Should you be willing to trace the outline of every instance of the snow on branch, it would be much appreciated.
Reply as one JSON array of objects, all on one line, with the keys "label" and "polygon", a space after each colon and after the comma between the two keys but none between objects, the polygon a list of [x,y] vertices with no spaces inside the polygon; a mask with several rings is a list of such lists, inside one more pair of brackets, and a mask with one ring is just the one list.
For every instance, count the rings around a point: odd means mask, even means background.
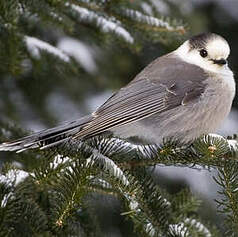
[{"label": "snow on branch", "polygon": [[[202,224],[202,223],[195,219],[187,218],[184,221],[177,224],[173,224],[169,225],[169,230],[171,234],[177,235],[183,237],[187,237],[191,236],[189,232],[189,229],[192,228],[196,230],[196,233],[198,233],[205,237],[210,237],[212,236],[210,231],[207,228],[207,227]],[[189,227],[191,228],[188,228]]]},{"label": "snow on branch", "polygon": [[70,56],[74,58],[86,71],[90,73],[94,73],[97,69],[97,67],[94,59],[92,50],[85,44],[79,41],[72,38],[67,37],[61,38],[56,48],[48,43],[34,37],[26,36],[24,38],[28,50],[31,55],[36,58],[40,58],[40,50],[43,50],[50,54],[51,54],[57,57],[68,64],[70,61]]},{"label": "snow on branch", "polygon": [[3,175],[2,173],[0,176],[0,183],[3,183],[7,185],[8,186],[15,186],[21,182],[27,177],[30,175],[26,172],[22,170],[10,169],[7,173]]},{"label": "snow on branch", "polygon": [[0,183],[7,185],[5,186],[11,189],[11,191],[9,192],[4,194],[0,202],[0,207],[5,207],[8,201],[13,195],[13,190],[15,186],[16,186],[23,181],[24,181],[29,175],[30,174],[22,170],[12,169],[11,169],[5,174],[1,174],[0,177]]},{"label": "snow on branch", "polygon": [[0,174],[0,183],[3,184],[9,189],[7,193],[2,192],[3,196],[1,198],[0,203],[0,207],[3,208],[7,205],[8,201],[14,196],[14,189],[17,185],[25,180],[29,175],[29,173],[25,171],[13,168],[9,170],[8,171],[8,172],[4,174]]},{"label": "snow on branch", "polygon": [[59,154],[55,156],[52,162],[50,162],[50,166],[52,169],[56,169],[58,166],[63,164],[69,161],[71,159],[68,157],[66,157],[62,155]]},{"label": "snow on branch", "polygon": [[[238,144],[237,140],[231,139],[226,139],[222,136],[217,134],[209,133],[211,134],[208,134],[210,138],[216,138],[221,140],[222,141],[227,142],[228,146],[230,150],[230,151],[237,152],[238,150]],[[205,135],[203,138],[205,142],[207,137]]]},{"label": "snow on branch", "polygon": [[109,174],[121,181],[125,186],[128,186],[129,184],[129,182],[127,178],[124,174],[122,170],[111,160],[107,157],[105,156],[95,149],[94,148],[92,156],[89,158],[88,162],[96,162],[100,164],[103,164],[105,169],[106,170],[110,173]]},{"label": "snow on branch", "polygon": [[97,71],[97,67],[93,56],[93,52],[91,48],[89,46],[82,42],[73,38],[68,37],[64,37],[60,39],[57,46],[58,48],[72,57],[88,72],[90,73],[94,73]]},{"label": "snow on branch", "polygon": [[[188,218],[187,217],[184,221],[177,224],[173,224],[169,225],[169,229],[170,233],[177,236],[177,235],[183,237],[187,237],[191,236],[189,232],[189,229],[191,228],[197,230],[195,231],[203,236],[207,237],[211,237],[212,236],[210,231],[208,230],[206,226],[205,226],[200,222],[194,219]],[[187,227],[191,227],[189,228]]]},{"label": "snow on branch", "polygon": [[204,224],[203,224],[199,221],[195,219],[190,218],[186,218],[184,222],[186,224],[188,224],[196,229],[197,233],[200,233],[206,237],[212,237],[211,233]]},{"label": "snow on branch", "polygon": [[58,57],[59,58],[63,61],[68,63],[70,60],[69,56],[59,49],[53,46],[48,43],[34,37],[26,36],[25,35],[24,39],[26,43],[27,48],[29,52],[32,56],[36,58],[40,58],[40,50],[43,50],[49,53],[49,54],[53,54],[53,55]]},{"label": "snow on branch", "polygon": [[111,19],[106,19],[105,17],[97,15],[96,13],[85,8],[72,4],[66,3],[66,6],[69,6],[79,14],[82,20],[90,21],[91,22],[95,21],[98,27],[99,26],[100,27],[102,31],[106,33],[109,32],[113,32],[124,39],[127,42],[132,44],[134,41],[133,37],[131,35],[128,31],[121,26],[121,22],[117,20],[116,21]]},{"label": "snow on branch", "polygon": [[169,22],[163,20],[152,16],[146,15],[138,11],[129,9],[126,9],[124,12],[125,15],[130,18],[138,22],[143,23],[160,28],[163,28],[168,31],[174,31],[183,32],[185,31],[183,26],[177,26],[175,27],[169,24]]}]

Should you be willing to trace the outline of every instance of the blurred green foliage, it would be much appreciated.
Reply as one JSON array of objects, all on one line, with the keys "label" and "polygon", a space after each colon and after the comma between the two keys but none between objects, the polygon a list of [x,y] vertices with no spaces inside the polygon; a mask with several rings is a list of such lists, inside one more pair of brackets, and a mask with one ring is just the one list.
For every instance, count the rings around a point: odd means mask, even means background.
[{"label": "blurred green foliage", "polygon": [[[238,51],[237,39],[238,21],[216,1],[199,2],[186,0],[174,1],[133,0],[129,1],[91,0],[0,0],[0,141],[10,140],[25,135],[25,129],[36,129],[52,126],[62,121],[62,118],[69,120],[92,111],[87,101],[106,92],[116,90],[126,84],[145,66],[155,58],[174,49],[190,35],[208,31],[220,34],[228,40],[231,47],[230,64],[234,72],[238,71],[237,59]],[[4,164],[1,171],[1,181],[12,170],[24,170],[29,176],[21,184],[1,182],[0,193],[1,202],[0,215],[0,236],[74,236],[141,236],[162,236],[161,232],[168,234],[163,236],[220,236],[236,236],[237,220],[236,186],[237,182],[235,163],[226,163],[222,158],[228,153],[228,145],[223,141],[210,139],[206,142],[197,141],[192,148],[197,151],[196,155],[185,153],[183,149],[174,154],[177,143],[166,143],[159,157],[153,157],[149,160],[123,149],[110,157],[115,163],[111,163],[104,157],[95,164],[88,165],[85,159],[91,156],[84,150],[71,160],[60,158],[59,165],[54,164],[55,153],[41,153],[37,151],[18,154],[0,153],[0,162]],[[182,181],[169,181],[164,177],[156,181],[156,175],[147,168],[157,164],[190,166],[191,158],[194,158],[193,162],[203,167],[219,167],[219,176],[217,180],[222,189],[221,193],[225,196],[224,201],[218,201],[222,211],[227,215],[225,228],[222,219],[212,207],[202,210],[202,206],[209,206],[209,202],[203,204],[187,189],[183,189],[186,184]],[[216,154],[211,154],[208,148],[212,144],[217,146]],[[130,181],[130,187],[122,182],[124,176]],[[135,156],[139,167],[133,169]],[[105,147],[118,148],[105,143]],[[232,8],[232,1],[227,1],[228,5]],[[233,106],[238,107],[237,98]],[[207,227],[212,235],[206,232]],[[76,55],[83,55],[80,59]],[[66,109],[70,105],[72,110]],[[122,175],[115,175],[114,171]],[[164,188],[160,187],[164,181]]]}]

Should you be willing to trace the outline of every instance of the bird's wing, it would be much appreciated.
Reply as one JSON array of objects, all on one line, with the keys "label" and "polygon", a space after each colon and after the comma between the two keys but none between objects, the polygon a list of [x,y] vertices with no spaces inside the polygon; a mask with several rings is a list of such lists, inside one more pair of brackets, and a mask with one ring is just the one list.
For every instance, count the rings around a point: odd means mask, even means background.
[{"label": "bird's wing", "polygon": [[75,137],[82,137],[86,138],[94,136],[118,126],[127,124],[138,121],[157,113],[161,113],[179,106],[185,106],[194,100],[199,99],[205,89],[206,84],[204,81],[206,80],[207,76],[202,69],[196,66],[189,64],[170,56],[164,56],[164,57],[157,59],[148,66],[130,83],[125,87],[120,90],[107,100],[93,115],[92,121],[86,125],[82,129]]}]

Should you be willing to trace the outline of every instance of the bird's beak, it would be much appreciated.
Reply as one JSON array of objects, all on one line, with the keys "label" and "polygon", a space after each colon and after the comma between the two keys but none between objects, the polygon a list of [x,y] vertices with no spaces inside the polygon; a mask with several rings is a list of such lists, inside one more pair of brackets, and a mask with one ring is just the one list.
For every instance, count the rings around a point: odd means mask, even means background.
[{"label": "bird's beak", "polygon": [[227,64],[227,60],[226,60],[222,58],[223,59],[216,60],[214,59],[212,60],[214,64],[223,65]]}]

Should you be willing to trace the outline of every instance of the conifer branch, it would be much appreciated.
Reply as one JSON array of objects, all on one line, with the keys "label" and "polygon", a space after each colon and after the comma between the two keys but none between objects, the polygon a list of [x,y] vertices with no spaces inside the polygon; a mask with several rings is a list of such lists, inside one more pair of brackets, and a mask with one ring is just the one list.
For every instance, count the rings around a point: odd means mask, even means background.
[{"label": "conifer branch", "polygon": [[218,171],[218,177],[214,178],[216,182],[216,183],[223,189],[217,192],[221,195],[221,199],[216,199],[216,201],[220,210],[220,212],[224,213],[226,217],[226,223],[227,231],[226,236],[236,236],[238,233],[238,201],[237,203],[238,197],[238,175],[237,173],[238,165],[237,161],[226,161],[223,167],[219,168]]},{"label": "conifer branch", "polygon": [[[203,237],[218,236],[220,231],[199,217],[198,208],[202,202],[186,189],[172,195],[155,183],[148,167],[158,165],[181,166],[207,169],[216,167],[220,172],[216,180],[222,189],[220,193],[224,197],[217,202],[226,219],[227,236],[236,236],[238,227],[237,165],[238,149],[236,138],[228,139],[213,135],[206,135],[189,144],[183,144],[172,139],[165,140],[160,146],[150,145],[136,145],[124,140],[105,135],[82,141],[71,139],[64,144],[44,151],[34,150],[19,155],[2,153],[3,160],[18,161],[14,166],[5,164],[1,169],[0,182],[0,236],[23,236],[27,233],[31,236],[93,236],[100,232],[99,222],[96,217],[96,213],[87,202],[90,195],[110,195],[119,200],[122,206],[121,216],[125,217],[139,234],[139,236],[170,236]],[[1,78],[3,115],[0,122],[1,128],[0,141],[10,140],[25,134],[14,126],[10,126],[2,121],[18,121],[17,108],[13,94],[22,95],[33,112],[42,113],[47,117],[45,105],[48,98],[57,90],[56,85],[62,83],[62,88],[69,86],[74,100],[84,93],[84,87],[75,89],[75,79],[82,75],[91,82],[97,81],[98,77],[91,78],[100,66],[102,55],[98,59],[89,49],[88,42],[99,51],[109,47],[114,50],[119,45],[124,49],[138,49],[144,39],[159,43],[162,49],[172,39],[176,44],[187,30],[186,25],[178,19],[162,16],[154,1],[123,1],[72,0],[66,1],[56,0],[5,0],[0,2],[0,64]],[[35,84],[30,82],[36,78],[46,85],[47,91],[37,90],[37,98],[32,94]],[[86,67],[84,51],[91,61],[91,67]],[[69,49],[61,42],[67,40],[73,47]],[[106,75],[101,71],[97,74],[102,78]],[[169,9],[171,3],[164,2]],[[19,103],[21,107],[25,103]]]}]

